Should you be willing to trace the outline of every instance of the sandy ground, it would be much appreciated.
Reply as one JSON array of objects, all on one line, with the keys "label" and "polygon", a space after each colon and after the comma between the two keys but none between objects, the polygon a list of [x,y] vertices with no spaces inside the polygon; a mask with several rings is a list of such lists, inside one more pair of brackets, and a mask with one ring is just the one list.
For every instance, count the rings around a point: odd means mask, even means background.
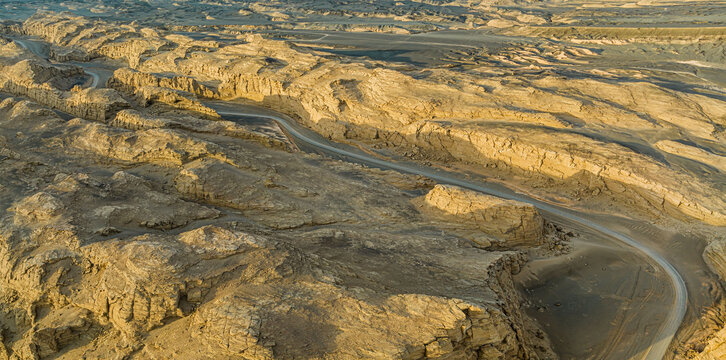
[{"label": "sandy ground", "polygon": [[[584,240],[573,244],[575,250],[570,254],[557,258],[534,260],[525,267],[519,278],[524,289],[534,299],[528,312],[543,324],[552,338],[556,349],[564,359],[611,359],[638,358],[639,353],[651,342],[673,295],[668,281],[657,267],[648,264],[646,260],[619,246],[613,246],[609,240],[580,228]],[[685,339],[700,327],[699,314],[712,305],[720,296],[717,277],[707,272],[701,256],[704,242],[700,239],[662,230],[642,222],[608,216],[601,219],[610,227],[656,249],[667,257],[685,277],[689,293],[689,308],[679,338]],[[602,342],[604,332],[608,341]]]}]

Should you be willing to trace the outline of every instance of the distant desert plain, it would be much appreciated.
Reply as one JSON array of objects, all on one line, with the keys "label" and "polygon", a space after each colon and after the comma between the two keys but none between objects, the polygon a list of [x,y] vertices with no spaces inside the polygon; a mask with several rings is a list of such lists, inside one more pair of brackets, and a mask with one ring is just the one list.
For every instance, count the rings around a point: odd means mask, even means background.
[{"label": "distant desert plain", "polygon": [[726,0],[409,0],[167,1],[163,0],[21,1],[0,0],[0,359],[726,359]]}]

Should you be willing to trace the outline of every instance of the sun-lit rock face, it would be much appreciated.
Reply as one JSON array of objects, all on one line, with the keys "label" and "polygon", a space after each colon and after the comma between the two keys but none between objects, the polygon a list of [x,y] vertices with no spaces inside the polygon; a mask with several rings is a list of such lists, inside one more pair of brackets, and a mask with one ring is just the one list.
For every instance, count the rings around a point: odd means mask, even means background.
[{"label": "sun-lit rock face", "polygon": [[722,359],[726,357],[726,328],[722,328],[721,330],[714,334],[711,340],[703,350],[693,357],[693,359],[700,360],[715,360]]},{"label": "sun-lit rock face", "polygon": [[26,96],[40,103],[73,115],[95,120],[105,120],[119,110],[129,106],[128,102],[115,91],[110,89],[81,89],[73,86],[73,81],[84,76],[84,72],[82,68],[75,66],[56,66],[36,59],[17,61],[12,57],[6,57],[0,60],[0,89],[8,93]]},{"label": "sun-lit rock face", "polygon": [[427,208],[442,213],[444,217],[487,234],[503,240],[506,246],[534,246],[539,245],[543,242],[544,220],[533,205],[511,200],[507,200],[454,186],[446,185],[437,185],[425,195],[424,203]]},{"label": "sun-lit rock face", "polygon": [[678,156],[694,160],[708,166],[710,166],[726,174],[726,156],[715,153],[696,146],[685,144],[684,143],[670,140],[663,140],[656,143],[655,147],[665,152]]},{"label": "sun-lit rock face", "polygon": [[97,154],[104,157],[125,161],[158,163],[162,164],[169,163],[178,165],[204,157],[223,157],[215,144],[197,140],[170,129],[154,129],[135,131],[131,131],[115,129],[99,124],[91,124],[80,121],[74,121],[70,124],[78,125],[69,141],[71,146]]}]

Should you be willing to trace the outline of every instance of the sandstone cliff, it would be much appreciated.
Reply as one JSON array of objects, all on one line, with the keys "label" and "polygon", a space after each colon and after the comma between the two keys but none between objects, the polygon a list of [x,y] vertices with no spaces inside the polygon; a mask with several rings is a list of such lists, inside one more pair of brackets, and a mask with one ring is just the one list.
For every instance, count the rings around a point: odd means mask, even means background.
[{"label": "sandstone cliff", "polygon": [[702,351],[696,355],[693,359],[702,360],[714,360],[723,359],[726,355],[726,326],[712,336],[714,337],[708,342],[706,347],[702,349]]},{"label": "sandstone cliff", "polygon": [[708,244],[704,250],[703,256],[704,260],[709,267],[722,281],[726,281],[726,239],[720,238],[722,239],[715,239]]}]

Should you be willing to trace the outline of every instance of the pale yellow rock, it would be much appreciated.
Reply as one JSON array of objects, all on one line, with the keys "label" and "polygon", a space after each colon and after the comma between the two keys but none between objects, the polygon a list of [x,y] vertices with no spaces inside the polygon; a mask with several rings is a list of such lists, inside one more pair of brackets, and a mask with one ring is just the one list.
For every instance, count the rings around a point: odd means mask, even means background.
[{"label": "pale yellow rock", "polygon": [[[400,71],[362,64],[335,61],[284,41],[267,40],[257,35],[244,36],[246,43],[215,48],[186,38],[176,47],[168,45],[170,40],[134,35],[133,27],[116,29],[104,22],[93,23],[67,14],[41,13],[31,18],[23,26],[28,33],[39,35],[56,44],[71,45],[117,58],[127,58],[131,69],[118,72],[117,83],[150,99],[156,97],[198,108],[182,98],[190,97],[157,88],[175,89],[202,97],[245,98],[294,116],[310,128],[335,139],[350,138],[377,142],[392,146],[415,146],[433,160],[458,161],[486,166],[501,166],[562,181],[573,174],[585,170],[604,180],[621,183],[633,190],[622,195],[646,199],[655,211],[665,214],[676,212],[715,225],[726,224],[726,198],[713,195],[715,186],[711,181],[661,164],[637,150],[570,132],[551,132],[552,128],[565,129],[580,123],[600,134],[603,127],[618,132],[638,132],[637,136],[649,137],[648,132],[682,132],[692,137],[718,141],[723,135],[724,101],[700,95],[681,92],[646,82],[613,83],[597,79],[567,79],[545,75],[530,81],[514,77],[480,78],[473,74],[436,69],[427,76],[415,77]],[[555,47],[548,61],[543,50],[529,46],[509,51],[503,60],[550,66],[552,61],[598,55],[586,49]],[[108,44],[96,39],[67,41],[81,31],[105,30],[104,39],[121,39]],[[536,23],[540,20],[513,11],[512,16]],[[190,51],[193,43],[209,51]],[[686,182],[694,185],[686,188],[679,185]]]},{"label": "pale yellow rock", "polygon": [[185,110],[196,112],[214,118],[220,118],[216,111],[204,105],[193,97],[192,93],[187,93],[179,90],[160,87],[145,86],[136,89],[135,94],[145,107],[156,102],[161,103]]},{"label": "pale yellow rock", "polygon": [[704,250],[703,256],[704,260],[711,270],[716,274],[724,281],[726,281],[726,239],[719,239],[710,242]]},{"label": "pale yellow rock", "polygon": [[697,354],[693,359],[698,360],[718,360],[726,358],[726,327],[724,327],[713,336],[713,337],[707,344],[703,351]]},{"label": "pale yellow rock", "polygon": [[45,192],[39,192],[31,196],[25,198],[14,207],[13,209],[15,213],[15,222],[19,224],[26,223],[39,223],[46,222],[60,215],[64,207],[62,203],[55,197]]},{"label": "pale yellow rock", "polygon": [[425,195],[424,204],[428,207],[444,214],[446,218],[459,222],[505,241],[507,246],[535,246],[542,243],[544,231],[544,220],[533,205],[511,200],[507,200],[450,185],[437,185]]},{"label": "pale yellow rock", "polygon": [[726,173],[726,156],[722,156],[696,147],[687,145],[679,142],[668,140],[662,140],[655,143],[655,147],[661,150],[671,154],[691,159],[713,167],[722,172],[722,173]]},{"label": "pale yellow rock", "polygon": [[218,96],[213,90],[201,84],[193,78],[183,76],[163,77],[156,75],[140,72],[127,68],[122,68],[115,71],[109,82],[109,86],[127,91],[133,93],[138,89],[146,86],[175,89],[205,97],[210,98]]},{"label": "pale yellow rock", "polygon": [[84,74],[83,69],[76,67],[59,67],[37,60],[23,60],[18,62],[14,60],[0,57],[0,89],[10,93],[29,97],[40,103],[76,116],[94,120],[104,120],[129,105],[117,92],[111,89],[81,89],[73,88],[68,91],[64,90],[71,84],[73,78]]},{"label": "pale yellow rock", "polygon": [[158,117],[147,116],[135,110],[127,109],[118,112],[115,116],[109,123],[111,126],[123,128],[131,130],[142,130],[162,128],[173,127],[178,124],[172,120]]},{"label": "pale yellow rock", "polygon": [[504,19],[494,19],[487,22],[487,26],[495,28],[507,28],[512,27],[517,25],[517,23],[513,21]]},{"label": "pale yellow rock", "polygon": [[194,139],[169,129],[156,129],[142,130],[135,132],[110,128],[101,124],[88,123],[78,120],[70,124],[79,126],[69,138],[70,145],[77,148],[93,152],[99,155],[125,161],[148,162],[163,164],[181,164],[205,157],[218,158],[225,158],[214,144]]},{"label": "pale yellow rock", "polygon": [[70,307],[62,309],[39,322],[36,326],[37,330],[27,334],[25,338],[13,347],[25,358],[44,358],[51,357],[60,351],[66,346],[76,341],[79,336],[89,329],[91,323],[89,318],[90,311],[79,308]]},{"label": "pale yellow rock", "polygon": [[261,345],[260,342],[262,318],[256,312],[255,306],[243,298],[231,297],[220,297],[202,307],[194,316],[191,322],[191,329],[192,337],[197,338],[215,352],[231,356],[240,356],[245,358],[264,359],[274,359],[272,350]]},{"label": "pale yellow rock", "polygon": [[255,235],[231,231],[212,226],[207,226],[181,234],[178,240],[191,246],[195,253],[202,255],[210,253],[217,256],[232,254],[239,251],[243,247],[256,248],[265,243],[265,239]]},{"label": "pale yellow rock", "polygon": [[237,168],[230,164],[211,159],[202,159],[188,164],[179,174],[175,180],[175,185],[179,192],[198,199],[205,199],[212,203],[243,209],[253,206],[245,196],[256,191],[259,179],[243,170]]}]

